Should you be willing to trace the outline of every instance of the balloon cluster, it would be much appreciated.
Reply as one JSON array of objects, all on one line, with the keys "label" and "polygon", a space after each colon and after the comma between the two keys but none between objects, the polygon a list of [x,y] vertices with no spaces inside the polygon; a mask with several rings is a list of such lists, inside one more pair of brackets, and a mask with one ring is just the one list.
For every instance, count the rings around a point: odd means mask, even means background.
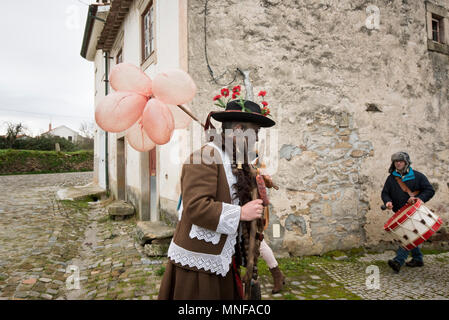
[{"label": "balloon cluster", "polygon": [[190,112],[189,108],[183,104],[190,102],[196,93],[196,86],[189,74],[179,69],[173,69],[157,74],[152,81],[139,67],[129,63],[119,63],[111,69],[109,81],[115,92],[109,94],[100,101],[95,109],[95,120],[99,127],[105,131],[114,133],[126,131],[127,141],[134,149],[141,152],[151,150],[157,145],[162,145],[169,142],[175,129],[186,128],[192,120],[189,115],[177,106],[181,105]]}]

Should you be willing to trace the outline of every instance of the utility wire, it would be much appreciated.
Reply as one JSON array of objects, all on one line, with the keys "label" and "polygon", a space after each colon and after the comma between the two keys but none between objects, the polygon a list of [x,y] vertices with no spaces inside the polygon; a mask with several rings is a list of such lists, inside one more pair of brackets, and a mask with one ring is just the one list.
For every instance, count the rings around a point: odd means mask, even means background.
[{"label": "utility wire", "polygon": [[217,77],[214,76],[214,73],[209,63],[208,55],[207,50],[207,14],[208,0],[205,0],[204,17],[204,44],[205,58],[208,70],[210,75],[212,79],[217,85],[224,86],[228,86],[233,83],[236,79],[238,72],[237,70],[235,71],[233,80],[226,84],[222,84],[218,83],[218,79],[219,81],[227,72],[226,70],[224,73]]},{"label": "utility wire", "polygon": [[66,118],[88,119],[92,119],[92,117],[84,117],[73,115],[63,115],[59,114],[43,113],[26,111],[16,110],[12,109],[0,108],[0,111],[4,111],[21,113],[38,115],[45,116],[55,117]]}]

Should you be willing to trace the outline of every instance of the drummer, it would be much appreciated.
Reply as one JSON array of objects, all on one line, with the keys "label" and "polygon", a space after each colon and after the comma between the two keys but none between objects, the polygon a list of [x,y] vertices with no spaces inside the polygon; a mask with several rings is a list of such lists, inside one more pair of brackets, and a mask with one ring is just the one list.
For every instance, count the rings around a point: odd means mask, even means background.
[{"label": "drummer", "polygon": [[[418,198],[425,202],[429,201],[434,195],[435,191],[425,175],[411,168],[411,163],[409,155],[405,152],[396,152],[391,157],[391,165],[389,169],[389,175],[384,185],[381,195],[383,202],[387,208],[396,212],[407,203],[412,204],[416,202]],[[388,261],[388,265],[397,273],[398,273],[411,252],[400,246],[396,253],[396,257]],[[410,267],[421,267],[424,265],[423,260],[423,255],[419,247],[417,247],[411,250],[412,260],[405,264]]]}]

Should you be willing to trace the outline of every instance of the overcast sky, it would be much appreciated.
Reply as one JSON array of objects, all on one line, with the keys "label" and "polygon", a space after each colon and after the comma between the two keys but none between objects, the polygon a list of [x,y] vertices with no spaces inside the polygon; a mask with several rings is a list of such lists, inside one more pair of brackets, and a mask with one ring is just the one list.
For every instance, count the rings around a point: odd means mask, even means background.
[{"label": "overcast sky", "polygon": [[[2,43],[0,51],[0,135],[5,133],[5,122],[23,122],[33,136],[47,130],[51,121],[53,127],[64,125],[78,131],[83,120],[93,122],[94,106],[94,64],[82,58],[80,54],[88,6],[77,0],[22,0],[20,1],[2,1],[0,13],[0,38]],[[92,1],[82,0],[87,3]]]}]

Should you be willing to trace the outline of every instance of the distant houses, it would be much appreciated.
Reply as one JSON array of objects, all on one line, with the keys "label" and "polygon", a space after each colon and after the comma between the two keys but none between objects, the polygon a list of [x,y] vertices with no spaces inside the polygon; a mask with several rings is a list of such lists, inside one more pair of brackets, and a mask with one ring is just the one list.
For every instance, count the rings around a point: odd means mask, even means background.
[{"label": "distant houses", "polygon": [[[20,134],[16,136],[16,139],[20,139],[29,138],[30,136],[26,134]],[[0,135],[0,138],[5,138],[8,136],[4,135]]]},{"label": "distant houses", "polygon": [[[29,138],[30,138],[30,136],[25,134],[21,134],[16,136],[16,140],[24,139]],[[7,139],[7,135],[0,135],[0,139]]]},{"label": "distant houses", "polygon": [[64,125],[59,126],[55,128],[52,128],[50,123],[49,126],[49,130],[41,134],[41,136],[48,135],[58,136],[66,139],[71,142],[75,143],[79,141],[83,138],[78,132]]}]

